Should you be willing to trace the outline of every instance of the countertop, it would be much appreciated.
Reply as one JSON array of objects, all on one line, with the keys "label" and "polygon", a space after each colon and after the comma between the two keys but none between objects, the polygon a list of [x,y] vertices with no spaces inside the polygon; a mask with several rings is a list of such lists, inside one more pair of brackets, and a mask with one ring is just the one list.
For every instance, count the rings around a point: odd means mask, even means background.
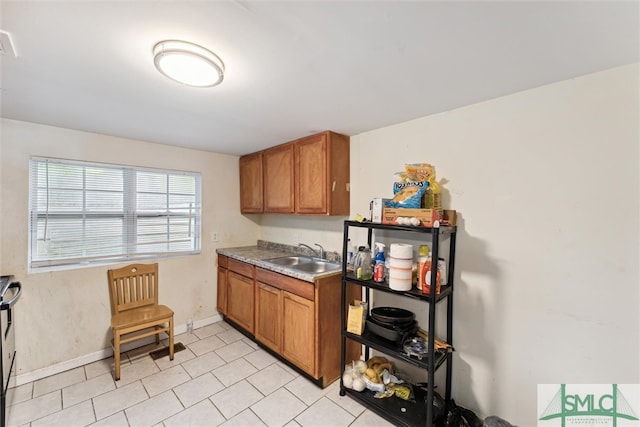
[{"label": "countertop", "polygon": [[316,274],[312,274],[290,269],[284,266],[280,266],[264,262],[264,260],[289,255],[302,255],[299,253],[291,252],[274,249],[262,246],[243,246],[245,247],[225,248],[220,248],[216,250],[217,253],[239,261],[245,262],[256,266],[262,268],[305,281],[313,283],[320,278],[341,274],[341,270],[338,270]]}]

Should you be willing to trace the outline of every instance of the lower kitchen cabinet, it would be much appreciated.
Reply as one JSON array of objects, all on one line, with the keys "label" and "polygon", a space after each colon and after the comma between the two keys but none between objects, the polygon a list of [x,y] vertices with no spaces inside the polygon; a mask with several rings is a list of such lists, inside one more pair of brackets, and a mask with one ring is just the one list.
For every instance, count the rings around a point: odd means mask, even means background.
[{"label": "lower kitchen cabinet", "polygon": [[[315,363],[315,306],[315,302],[259,281],[256,285],[256,310],[255,337],[257,341],[283,356],[311,376],[316,376]],[[269,275],[258,270],[257,275],[263,280]],[[289,284],[295,289],[297,279],[288,279]]]},{"label": "lower kitchen cabinet", "polygon": [[255,267],[249,264],[234,260],[229,258],[228,265],[227,288],[227,311],[226,316],[250,333],[254,334],[254,287]]},{"label": "lower kitchen cabinet", "polygon": [[281,352],[282,322],[282,308],[283,292],[279,289],[260,282],[256,283],[255,305],[256,315],[255,338],[260,342],[275,352]]},{"label": "lower kitchen cabinet", "polygon": [[315,313],[315,303],[299,296],[283,291],[283,298],[282,310],[283,324],[282,355],[287,359],[294,363],[306,372],[313,376],[318,376],[319,372],[316,369],[316,362],[321,355],[315,351],[316,326]]},{"label": "lower kitchen cabinet", "polygon": [[[341,375],[341,278],[340,274],[319,278],[312,283],[229,258],[227,262],[226,295],[226,311],[221,311],[232,325],[313,380],[321,387],[326,387]],[[360,356],[360,345],[354,345],[348,349],[350,355],[354,360]],[[348,290],[348,297],[359,298],[359,289],[353,287]]]}]

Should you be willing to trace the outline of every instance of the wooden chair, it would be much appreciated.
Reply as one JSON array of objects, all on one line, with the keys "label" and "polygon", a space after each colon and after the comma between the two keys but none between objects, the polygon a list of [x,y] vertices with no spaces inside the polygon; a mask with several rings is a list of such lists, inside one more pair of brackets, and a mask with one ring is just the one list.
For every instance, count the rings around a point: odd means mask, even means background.
[{"label": "wooden chair", "polygon": [[123,344],[153,335],[157,345],[160,341],[160,332],[166,332],[169,337],[169,356],[172,361],[174,357],[174,341],[173,320],[174,312],[167,306],[158,304],[158,263],[152,264],[133,264],[117,269],[108,269],[108,276],[112,315],[111,324],[113,335],[112,345],[114,350],[115,380],[120,380],[120,348]]}]

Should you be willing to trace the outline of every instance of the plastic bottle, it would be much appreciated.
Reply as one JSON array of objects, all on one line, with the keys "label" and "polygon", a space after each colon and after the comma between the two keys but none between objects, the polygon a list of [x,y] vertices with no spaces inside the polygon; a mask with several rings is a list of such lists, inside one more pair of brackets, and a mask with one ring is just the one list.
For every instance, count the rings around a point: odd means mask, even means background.
[{"label": "plastic bottle", "polygon": [[441,275],[441,285],[443,286],[447,285],[448,281],[446,262],[444,258],[439,257],[437,262],[438,270]]},{"label": "plastic bottle", "polygon": [[417,288],[422,291],[423,287],[423,277],[421,273],[428,258],[429,252],[429,245],[420,245],[418,253],[418,267]]},{"label": "plastic bottle", "polygon": [[350,267],[355,273],[356,267],[357,258],[359,254],[359,250],[360,250],[358,246],[354,244],[351,250],[353,255],[352,256]]},{"label": "plastic bottle", "polygon": [[[430,294],[431,290],[432,261],[432,256],[431,252],[429,252],[427,261],[424,264],[423,268],[420,273],[420,278],[421,276],[423,281],[422,294]],[[436,295],[440,294],[441,282],[441,273],[439,269],[438,270],[436,264]]]},{"label": "plastic bottle", "polygon": [[356,249],[358,250],[354,250],[354,255],[352,265],[353,272],[357,274],[357,267],[359,264],[362,252],[364,250],[364,246],[361,246]]},{"label": "plastic bottle", "polygon": [[368,247],[362,246],[359,251],[357,260],[357,264],[355,265],[356,277],[361,280],[372,280],[373,276],[372,265],[371,251]]},{"label": "plastic bottle", "polygon": [[381,261],[384,265],[385,259],[384,250],[386,245],[382,243],[375,243],[376,247],[376,255],[374,261],[374,262]]}]

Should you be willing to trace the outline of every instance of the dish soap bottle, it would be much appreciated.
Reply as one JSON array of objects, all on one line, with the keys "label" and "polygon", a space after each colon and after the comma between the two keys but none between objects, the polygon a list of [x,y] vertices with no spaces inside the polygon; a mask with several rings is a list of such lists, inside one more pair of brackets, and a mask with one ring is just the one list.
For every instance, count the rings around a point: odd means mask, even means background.
[{"label": "dish soap bottle", "polygon": [[420,245],[418,255],[418,268],[417,287],[419,290],[423,290],[423,285],[424,279],[422,273],[424,266],[428,259],[429,251],[429,245]]},{"label": "dish soap bottle", "polygon": [[[433,253],[429,252],[427,260],[424,264],[423,268],[420,272],[420,276],[422,279],[422,293],[430,295],[431,291],[432,269],[433,269],[432,254]],[[435,294],[439,296],[441,289],[441,271],[437,267],[437,262],[436,264],[436,290]]]}]

